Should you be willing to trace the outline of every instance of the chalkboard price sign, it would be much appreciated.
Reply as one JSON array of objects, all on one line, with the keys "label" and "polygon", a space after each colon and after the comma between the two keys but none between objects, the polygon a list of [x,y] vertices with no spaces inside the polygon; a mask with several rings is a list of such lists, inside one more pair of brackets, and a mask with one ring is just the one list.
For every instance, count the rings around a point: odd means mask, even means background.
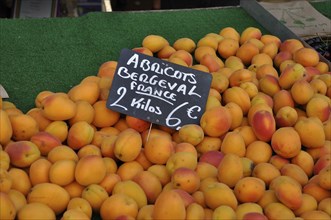
[{"label": "chalkboard price sign", "polygon": [[199,124],[201,116],[204,111],[212,79],[210,74],[175,64],[153,57],[138,53],[128,49],[122,49],[107,102],[107,107],[112,110],[157,124],[166,126],[177,130],[185,124]]}]

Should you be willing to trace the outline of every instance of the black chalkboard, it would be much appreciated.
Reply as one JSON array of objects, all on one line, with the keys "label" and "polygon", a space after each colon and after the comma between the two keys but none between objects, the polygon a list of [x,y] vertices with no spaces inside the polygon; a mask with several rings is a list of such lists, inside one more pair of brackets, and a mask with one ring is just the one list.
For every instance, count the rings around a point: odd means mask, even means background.
[{"label": "black chalkboard", "polygon": [[128,49],[122,49],[107,102],[107,107],[112,110],[157,124],[166,126],[177,130],[185,124],[199,124],[201,116],[204,111],[212,79],[211,74],[168,62],[157,58],[138,53]]}]

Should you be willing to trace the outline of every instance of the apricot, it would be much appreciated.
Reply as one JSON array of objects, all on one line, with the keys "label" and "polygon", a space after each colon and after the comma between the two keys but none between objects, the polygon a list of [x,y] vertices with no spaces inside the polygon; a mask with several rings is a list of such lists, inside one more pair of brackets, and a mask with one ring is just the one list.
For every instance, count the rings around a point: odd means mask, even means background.
[{"label": "apricot", "polygon": [[158,197],[154,204],[154,206],[152,214],[152,218],[155,219],[185,219],[186,215],[186,209],[183,201],[179,194],[176,191],[172,190],[168,190],[170,191],[163,191]]},{"label": "apricot", "polygon": [[204,112],[200,120],[200,125],[201,127],[207,135],[214,137],[221,136],[221,135],[226,133],[230,128],[231,124],[231,115],[228,109],[224,107],[220,106],[219,107],[215,107],[209,110]]},{"label": "apricot", "polygon": [[260,48],[260,53],[263,53],[269,56],[272,60],[273,62],[273,60],[276,56],[278,53],[278,47],[276,43],[272,42],[268,43],[264,44],[264,45],[261,50]]},{"label": "apricot", "polygon": [[107,192],[101,185],[97,184],[91,184],[87,186],[86,186],[82,192],[81,197],[81,198],[85,199],[89,203],[91,207],[94,212],[99,212],[102,204],[108,197],[108,193]]},{"label": "apricot", "polygon": [[245,67],[245,66],[242,60],[240,60],[242,59],[234,55],[233,56],[229,56],[229,57],[225,59],[224,64],[225,67],[231,70],[233,70],[244,69]]},{"label": "apricot", "polygon": [[159,35],[150,34],[152,35],[148,35],[143,39],[142,44],[143,47],[147,48],[154,53],[155,53],[161,50],[164,46],[169,45],[169,42],[163,37]]},{"label": "apricot", "polygon": [[285,158],[290,158],[294,157],[299,154],[299,153],[301,149],[301,143],[300,136],[296,130],[292,127],[284,127],[277,129],[273,134],[271,140],[271,146],[272,148],[276,153],[278,155]]},{"label": "apricot", "polygon": [[20,192],[24,195],[26,196],[29,192],[32,186],[28,174],[22,169],[21,169],[13,167],[9,169],[8,173],[12,181],[11,188]]},{"label": "apricot", "polygon": [[223,28],[219,31],[219,35],[225,38],[231,38],[239,42],[240,38],[240,34],[235,28],[231,27],[225,27]]},{"label": "apricot", "polygon": [[[39,128],[37,123],[35,119],[29,115],[25,114],[19,114],[17,115],[13,115],[9,117],[10,122],[11,124],[12,132],[12,136],[11,138],[16,141],[26,141],[30,140],[31,137],[38,132],[39,132]],[[4,124],[4,132],[3,134],[5,135],[6,129],[10,129]],[[7,140],[4,136],[4,140]]]},{"label": "apricot", "polygon": [[315,94],[319,94],[326,95],[328,89],[326,84],[321,79],[317,78],[314,78],[309,82],[314,91]]},{"label": "apricot", "polygon": [[30,192],[28,193],[27,198],[27,202],[30,203],[37,202],[42,203],[50,207],[54,212],[57,215],[63,212],[66,208],[68,203],[69,203],[70,197],[67,191],[62,187],[56,184],[50,183],[41,183],[32,187]]},{"label": "apricot", "polygon": [[276,122],[272,112],[265,110],[258,110],[252,115],[251,124],[252,128],[256,136],[259,140],[267,142],[271,140],[274,133],[275,133],[276,129]]},{"label": "apricot", "polygon": [[55,212],[47,205],[43,203],[37,202],[33,202],[23,206],[17,213],[17,219],[50,219],[55,220],[56,218]]},{"label": "apricot", "polygon": [[121,115],[117,112],[111,110],[106,107],[106,100],[102,100],[95,102],[93,105],[93,107],[95,111],[95,116],[92,123],[95,126],[99,128],[108,127],[115,125],[115,123],[119,120],[120,116]]},{"label": "apricot", "polygon": [[329,101],[328,100],[318,96],[313,96],[307,103],[306,108],[306,112],[308,117],[317,117],[322,122],[324,122],[330,119],[331,113],[331,105]]},{"label": "apricot", "polygon": [[237,50],[235,56],[236,56],[242,60],[243,64],[247,66],[251,64],[252,60],[255,55],[259,54],[259,48],[255,45],[252,43],[248,43],[250,42],[242,44],[241,45]]},{"label": "apricot", "polygon": [[288,106],[284,106],[278,110],[275,116],[276,125],[278,128],[281,127],[292,127],[294,126],[298,119],[298,114],[296,110],[292,107]]},{"label": "apricot", "polygon": [[286,67],[285,68],[280,74],[278,82],[281,88],[284,89],[290,89],[295,82],[301,79],[303,79],[306,73],[306,69],[301,64],[297,63],[293,64]]},{"label": "apricot", "polygon": [[324,73],[330,72],[329,71],[329,67],[327,63],[322,61],[319,61],[317,65],[314,67],[316,68],[320,71],[319,72],[323,74]]},{"label": "apricot", "polygon": [[273,189],[274,190],[277,197],[284,205],[292,210],[299,209],[302,204],[303,199],[302,196],[302,192],[300,183],[296,180],[291,177],[287,176],[279,176],[272,180],[269,186],[269,189]]},{"label": "apricot", "polygon": [[293,60],[298,63],[299,63],[304,66],[316,66],[319,62],[319,56],[318,52],[315,49],[304,47],[297,50],[293,53]]},{"label": "apricot", "polygon": [[49,179],[51,183],[54,183],[61,186],[64,186],[74,181],[75,177],[75,172],[76,162],[72,160],[68,159],[66,160],[61,160],[54,163],[50,166],[49,171]]},{"label": "apricot", "polygon": [[249,144],[246,148],[246,152],[245,156],[250,159],[252,160],[255,165],[260,163],[264,163],[269,161],[272,155],[272,149],[269,143],[262,141],[258,140]]},{"label": "apricot", "polygon": [[208,207],[214,210],[218,207],[222,205],[226,205],[230,207],[234,210],[238,207],[238,202],[233,191],[229,186],[224,183],[219,182],[215,181],[215,182],[208,183],[207,187],[203,190],[202,189],[204,196],[205,200],[207,207]]},{"label": "apricot", "polygon": [[200,186],[200,179],[196,171],[186,167],[179,167],[172,173],[171,180],[172,184],[175,189],[181,189],[191,194],[198,190]]},{"label": "apricot", "polygon": [[[219,181],[220,182],[225,184],[231,188],[235,186],[235,185],[243,176],[243,165],[239,156],[235,154],[231,153],[225,155],[224,156],[220,163],[218,167],[218,175],[217,177]],[[226,171],[231,169],[231,172]]]},{"label": "apricot", "polygon": [[[322,123],[318,120],[316,120],[313,118],[299,118],[294,127],[300,138],[301,142],[302,145],[308,148],[315,148],[322,147],[324,144],[325,139],[325,135]],[[310,138],[313,137],[315,138]]]},{"label": "apricot", "polygon": [[70,127],[68,133],[67,142],[68,146],[75,150],[77,150],[88,144],[89,144],[92,142],[95,131],[93,127],[88,123],[85,121],[80,121],[78,122],[77,122]]},{"label": "apricot", "polygon": [[217,49],[218,54],[224,59],[226,59],[231,56],[235,56],[236,53],[239,47],[239,42],[236,40],[232,38],[225,38],[219,42]]},{"label": "apricot", "polygon": [[115,144],[114,153],[116,157],[122,161],[126,162],[134,160],[138,155],[140,152],[142,145],[142,140],[140,135],[139,132],[131,128],[123,131],[119,134],[116,140]]},{"label": "apricot", "polygon": [[28,167],[35,161],[40,158],[41,154],[39,149],[37,145],[30,141],[17,141],[15,142],[10,142],[10,143],[6,145],[5,151],[8,155],[10,159],[10,163],[15,166],[21,168]]},{"label": "apricot", "polygon": [[170,156],[174,153],[174,146],[172,142],[168,137],[164,136],[159,136],[152,137],[152,134],[151,136],[147,142],[144,146],[145,151],[144,151],[147,158],[147,159],[153,163],[158,164],[165,164],[168,160]]},{"label": "apricot", "polygon": [[264,207],[264,211],[265,217],[266,215],[268,219],[294,219],[295,217],[295,213],[294,215],[293,211],[283,204],[279,202],[272,202]]},{"label": "apricot", "polygon": [[[265,191],[265,183],[260,179],[256,177],[243,177],[242,179],[238,180],[234,187],[234,193],[239,202],[244,203],[254,203],[259,201],[263,195]],[[238,206],[237,210],[240,207]]]},{"label": "apricot", "polygon": [[42,183],[49,182],[49,170],[52,164],[50,161],[44,158],[39,158],[30,165],[29,172],[29,178],[32,185],[33,186],[37,184]]},{"label": "apricot", "polygon": [[[122,215],[126,215],[130,216],[134,218],[138,215],[138,211],[139,209],[136,201],[131,197],[125,194],[114,194],[109,196],[109,197],[105,199],[100,208],[100,214],[101,218],[106,219],[115,219]],[[108,208],[112,206],[112,209]]]},{"label": "apricot", "polygon": [[67,138],[69,128],[67,123],[64,121],[53,121],[45,128],[44,132],[45,131],[55,136],[63,143]]},{"label": "apricot", "polygon": [[50,120],[57,121],[64,121],[69,119],[75,116],[77,108],[75,102],[71,100],[68,96],[63,95],[60,93],[55,93],[48,96],[42,100],[41,104],[41,108],[43,111],[43,115]]},{"label": "apricot", "polygon": [[224,155],[231,153],[238,155],[240,157],[241,157],[245,156],[246,152],[246,148],[244,139],[243,138],[239,132],[235,131],[230,131],[226,133],[222,141],[221,147],[220,150]]},{"label": "apricot", "polygon": [[47,156],[47,160],[53,163],[57,162],[56,161],[68,159],[72,160],[76,162],[79,160],[78,156],[75,151],[71,148],[65,145],[61,145],[54,148],[49,152]]},{"label": "apricot", "polygon": [[212,219],[227,220],[236,220],[237,218],[237,216],[234,210],[230,206],[226,205],[221,205],[219,206],[213,210],[212,217]]},{"label": "apricot", "polygon": [[75,180],[80,184],[84,186],[86,186],[94,183],[98,184],[99,183],[103,180],[106,175],[106,166],[103,160],[100,156],[93,155],[89,155],[79,159],[79,160],[76,165],[75,170]]},{"label": "apricot", "polygon": [[275,167],[275,166],[271,164],[266,162],[261,162],[263,163],[256,164],[253,169],[252,174],[253,177],[256,177],[262,180],[263,180],[267,187],[268,185],[269,187],[270,182],[277,177],[281,175],[280,170]]},{"label": "apricot", "polygon": [[263,77],[259,80],[259,85],[260,91],[272,97],[279,91],[281,90],[281,89],[278,83],[278,77],[275,77],[271,75],[267,75]]},{"label": "apricot", "polygon": [[186,124],[179,129],[179,137],[182,142],[186,142],[191,144],[195,146],[199,144],[202,141],[204,137],[204,133],[202,128],[198,125],[194,124]]}]

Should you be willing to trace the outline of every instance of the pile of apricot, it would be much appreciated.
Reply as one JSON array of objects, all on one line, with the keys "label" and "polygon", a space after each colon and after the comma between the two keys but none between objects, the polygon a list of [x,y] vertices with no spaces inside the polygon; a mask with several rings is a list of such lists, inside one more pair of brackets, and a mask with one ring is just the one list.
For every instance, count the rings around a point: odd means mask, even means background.
[{"label": "pile of apricot", "polygon": [[331,74],[328,64],[320,60],[320,56],[314,49],[305,47],[299,39],[280,40],[277,36],[262,34],[257,27],[248,27],[240,33],[233,27],[224,27],[217,33],[209,33],[196,42],[186,36],[171,42],[159,35],[147,35],[134,51],[211,74],[212,80],[205,110],[198,124],[187,124],[176,130],[113,111],[105,106],[117,66],[117,60],[105,61],[93,76],[88,76],[66,92],[39,91],[35,98],[35,107],[24,113],[13,103],[0,98],[0,219],[89,219],[94,218],[123,220],[140,219],[199,219],[228,220],[331,219]]}]

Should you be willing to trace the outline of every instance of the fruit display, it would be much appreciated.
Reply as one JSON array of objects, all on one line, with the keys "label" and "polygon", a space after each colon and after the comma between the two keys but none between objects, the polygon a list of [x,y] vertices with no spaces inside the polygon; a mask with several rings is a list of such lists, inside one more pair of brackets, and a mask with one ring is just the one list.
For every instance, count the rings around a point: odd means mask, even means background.
[{"label": "fruit display", "polygon": [[197,41],[184,37],[171,42],[159,35],[149,34],[131,50],[210,74],[212,78],[207,104],[198,124],[187,124],[176,130],[108,109],[106,104],[118,62],[114,60],[106,61],[100,66],[96,75],[87,76],[68,91],[56,92],[46,90],[36,93],[34,107],[25,113],[13,103],[0,98],[0,219],[111,219],[118,220],[177,219],[247,220],[288,219],[331,219],[331,75],[329,64],[320,60],[317,51],[305,47],[299,39],[280,40],[277,36],[262,33],[260,29],[250,26],[239,33],[234,27],[224,27],[217,33],[208,33]]}]

